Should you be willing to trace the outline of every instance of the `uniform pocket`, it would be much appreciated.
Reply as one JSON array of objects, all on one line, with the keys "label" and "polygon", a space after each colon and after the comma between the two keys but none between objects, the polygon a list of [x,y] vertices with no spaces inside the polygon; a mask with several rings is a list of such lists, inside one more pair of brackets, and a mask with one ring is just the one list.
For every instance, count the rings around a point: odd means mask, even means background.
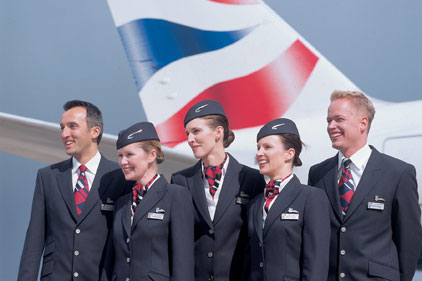
[{"label": "uniform pocket", "polygon": [[300,281],[298,280],[300,279],[296,278],[289,276],[284,276],[283,279],[283,281]]},{"label": "uniform pocket", "polygon": [[170,277],[168,276],[157,273],[152,273],[152,272],[148,274],[148,277],[153,281],[169,281],[170,279]]},{"label": "uniform pocket", "polygon": [[53,273],[54,269],[54,261],[51,261],[44,263],[42,267],[41,276],[42,277],[44,277],[52,273]]},{"label": "uniform pocket", "polygon": [[370,261],[368,263],[368,275],[371,276],[379,277],[388,280],[400,280],[400,274],[398,270],[389,266],[374,262]]}]

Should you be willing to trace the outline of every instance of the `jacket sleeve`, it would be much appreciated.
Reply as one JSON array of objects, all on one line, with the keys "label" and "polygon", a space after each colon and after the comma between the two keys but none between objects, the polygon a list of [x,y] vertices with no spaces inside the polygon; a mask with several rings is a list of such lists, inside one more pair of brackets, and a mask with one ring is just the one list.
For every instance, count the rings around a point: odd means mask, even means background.
[{"label": "jacket sleeve", "polygon": [[304,217],[302,248],[302,272],[301,281],[326,281],[328,276],[329,260],[330,232],[329,202],[324,192],[319,190],[315,190],[307,196]]},{"label": "jacket sleeve", "polygon": [[45,216],[45,202],[43,182],[40,171],[38,171],[32,205],[30,221],[27,231],[20,263],[17,281],[36,281],[38,276],[41,256],[44,248],[45,238],[46,219]]},{"label": "jacket sleeve", "polygon": [[399,259],[400,281],[411,281],[415,271],[417,260],[420,253],[422,238],[422,232],[420,220],[421,212],[418,202],[418,197],[416,177],[416,173],[415,168],[409,164],[402,174],[399,180],[393,204],[392,215],[393,240],[397,249]]},{"label": "jacket sleeve", "polygon": [[187,189],[183,188],[178,190],[175,194],[172,203],[170,228],[171,242],[171,254],[172,264],[171,281],[194,281],[194,213],[191,195]]}]

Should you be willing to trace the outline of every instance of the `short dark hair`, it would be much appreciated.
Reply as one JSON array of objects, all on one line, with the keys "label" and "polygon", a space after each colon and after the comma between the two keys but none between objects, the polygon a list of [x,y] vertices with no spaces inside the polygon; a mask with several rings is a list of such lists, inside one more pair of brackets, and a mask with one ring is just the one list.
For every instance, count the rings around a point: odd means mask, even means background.
[{"label": "short dark hair", "polygon": [[303,145],[304,145],[300,138],[300,136],[293,134],[281,134],[277,135],[279,136],[284,147],[287,150],[291,148],[295,150],[295,155],[293,161],[293,166],[302,166],[302,162],[299,156],[302,150]]},{"label": "short dark hair", "polygon": [[214,129],[218,127],[218,126],[222,126],[224,130],[223,144],[224,148],[227,148],[234,141],[235,137],[234,133],[233,131],[229,129],[229,122],[227,118],[225,116],[221,115],[206,115],[208,116],[200,117],[209,121],[209,126]]},{"label": "short dark hair", "polygon": [[98,137],[97,138],[97,144],[99,144],[101,140],[103,132],[103,123],[102,114],[98,107],[91,103],[86,101],[76,100],[70,100],[63,105],[63,110],[67,111],[75,107],[82,107],[86,109],[86,119],[89,130],[90,129],[97,125],[100,129],[100,133]]}]

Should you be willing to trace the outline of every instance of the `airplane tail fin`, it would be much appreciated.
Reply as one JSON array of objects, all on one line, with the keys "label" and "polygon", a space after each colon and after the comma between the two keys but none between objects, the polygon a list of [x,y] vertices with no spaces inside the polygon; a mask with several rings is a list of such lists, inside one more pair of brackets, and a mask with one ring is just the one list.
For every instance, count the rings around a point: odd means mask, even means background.
[{"label": "airplane tail fin", "polygon": [[148,120],[155,124],[162,143],[169,147],[177,147],[186,140],[183,125],[183,118],[190,106],[200,100],[211,99],[219,101],[224,107],[232,129],[240,131],[258,127],[272,119],[287,115],[292,118],[296,116],[327,109],[321,105],[321,100],[329,102],[328,97],[334,89],[347,89],[354,90],[358,88],[264,3],[258,0],[173,0],[149,1],[108,0],[109,6],[124,46],[139,90],[139,94]]}]

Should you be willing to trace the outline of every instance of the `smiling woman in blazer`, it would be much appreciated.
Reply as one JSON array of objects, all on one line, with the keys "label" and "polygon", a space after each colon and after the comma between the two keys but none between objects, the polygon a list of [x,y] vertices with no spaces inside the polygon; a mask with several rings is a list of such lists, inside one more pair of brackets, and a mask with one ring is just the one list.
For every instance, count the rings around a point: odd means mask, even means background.
[{"label": "smiling woman in blazer", "polygon": [[189,144],[195,157],[200,160],[194,166],[176,173],[172,177],[172,182],[186,186],[191,193],[193,198],[195,213],[195,280],[202,281],[210,280],[226,281],[230,280],[237,281],[242,280],[248,272],[248,266],[244,264],[245,250],[247,243],[247,205],[249,200],[262,193],[265,183],[258,171],[241,164],[232,156],[224,151],[234,140],[234,134],[229,128],[229,122],[220,103],[212,100],[204,100],[192,106],[185,116],[184,124]]},{"label": "smiling woman in blazer", "polygon": [[193,266],[193,211],[191,195],[184,187],[167,183],[164,177],[157,174],[157,165],[163,161],[164,157],[157,134],[152,123],[147,122],[140,122],[119,133],[117,144],[119,159],[119,164],[127,180],[136,182],[132,193],[122,197],[116,202],[115,216],[107,254],[107,266],[113,267],[112,277],[103,275],[103,280],[124,281],[128,280],[135,281],[151,280],[194,281]]},{"label": "smiling woman in blazer", "polygon": [[251,272],[249,280],[254,281],[306,280],[323,281],[327,280],[330,233],[329,214],[329,203],[324,193],[313,187],[302,185],[296,176],[292,172],[293,167],[302,165],[299,155],[302,149],[302,143],[295,123],[285,117],[268,122],[259,132],[257,136],[257,149],[256,158],[259,165],[260,173],[268,176],[270,180],[265,189],[264,196],[260,196],[251,202],[248,214],[248,228],[250,240],[250,246]]}]

